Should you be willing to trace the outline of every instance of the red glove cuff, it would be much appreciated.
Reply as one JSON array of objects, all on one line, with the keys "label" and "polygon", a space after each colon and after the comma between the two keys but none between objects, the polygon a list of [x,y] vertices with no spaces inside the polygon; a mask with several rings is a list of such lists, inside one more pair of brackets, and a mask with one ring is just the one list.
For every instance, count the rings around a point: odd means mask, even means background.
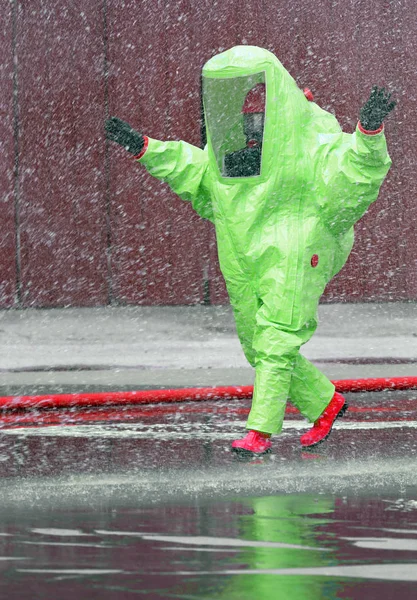
[{"label": "red glove cuff", "polygon": [[372,131],[367,130],[363,128],[360,122],[358,122],[358,127],[361,132],[368,135],[376,135],[382,132],[384,128],[384,124],[382,123],[380,127],[376,130]]},{"label": "red glove cuff", "polygon": [[144,144],[144,145],[140,153],[133,157],[136,160],[138,160],[143,157],[148,147],[149,140],[147,136],[143,136]]}]

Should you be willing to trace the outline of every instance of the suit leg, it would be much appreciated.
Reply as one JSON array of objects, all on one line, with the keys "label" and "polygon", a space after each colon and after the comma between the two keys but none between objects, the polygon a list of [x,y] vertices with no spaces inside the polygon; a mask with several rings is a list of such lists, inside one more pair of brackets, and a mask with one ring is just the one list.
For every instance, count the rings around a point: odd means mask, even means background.
[{"label": "suit leg", "polygon": [[331,381],[316,367],[303,356],[299,354],[292,374],[290,386],[289,397],[291,401],[301,413],[305,417],[312,423],[320,416],[327,406],[334,395],[335,387]]}]

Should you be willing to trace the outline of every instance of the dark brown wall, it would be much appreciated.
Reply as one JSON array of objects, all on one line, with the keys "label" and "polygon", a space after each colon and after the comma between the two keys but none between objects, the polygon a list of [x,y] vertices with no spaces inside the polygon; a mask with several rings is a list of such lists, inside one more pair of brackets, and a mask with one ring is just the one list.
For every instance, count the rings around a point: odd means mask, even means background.
[{"label": "dark brown wall", "polygon": [[4,1],[0,6],[0,52],[1,56],[0,69],[0,225],[0,305],[5,307],[12,306],[15,300],[16,284],[16,237],[15,214],[15,196],[14,192],[15,178],[15,154],[13,92],[13,22],[11,6]]},{"label": "dark brown wall", "polygon": [[111,113],[129,121],[133,126],[158,139],[182,139],[200,145],[200,74],[203,63],[218,52],[239,43],[260,45],[274,52],[302,87],[309,85],[321,107],[335,112],[345,131],[354,131],[360,108],[374,83],[394,89],[400,104],[385,126],[393,165],[377,202],[357,226],[357,242],[347,265],[329,286],[325,299],[335,301],[356,301],[417,299],[417,244],[415,232],[417,205],[414,199],[417,147],[415,85],[417,54],[414,26],[417,16],[415,0],[303,0],[211,1],[100,0],[16,0],[1,3],[0,132],[0,192],[1,214],[0,271],[0,307],[27,306],[98,305],[110,302],[145,304],[220,303],[228,300],[217,264],[214,232],[211,224],[202,221],[163,184],[152,179],[119,148],[105,143],[103,132],[104,118]]},{"label": "dark brown wall", "polygon": [[103,68],[103,16],[95,0],[73,0],[69,2],[27,0],[19,3],[16,18],[19,146],[18,197],[20,215],[21,301],[23,305],[50,306],[72,304],[92,305],[107,302],[107,272],[106,263],[107,231],[105,159],[105,149],[102,139],[105,103]]}]

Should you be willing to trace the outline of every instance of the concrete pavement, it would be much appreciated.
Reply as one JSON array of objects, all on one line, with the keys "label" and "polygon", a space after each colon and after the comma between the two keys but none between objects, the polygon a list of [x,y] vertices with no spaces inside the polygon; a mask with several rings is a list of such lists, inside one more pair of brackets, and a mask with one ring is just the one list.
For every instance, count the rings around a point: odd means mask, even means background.
[{"label": "concrete pavement", "polygon": [[[5,310],[0,312],[0,395],[138,389],[143,388],[209,386],[214,385],[249,385],[253,383],[254,371],[247,363],[237,338],[230,306],[171,306],[167,307],[117,307]],[[303,353],[332,379],[417,375],[417,303],[324,304],[319,307],[320,325],[313,339],[302,348]]]}]

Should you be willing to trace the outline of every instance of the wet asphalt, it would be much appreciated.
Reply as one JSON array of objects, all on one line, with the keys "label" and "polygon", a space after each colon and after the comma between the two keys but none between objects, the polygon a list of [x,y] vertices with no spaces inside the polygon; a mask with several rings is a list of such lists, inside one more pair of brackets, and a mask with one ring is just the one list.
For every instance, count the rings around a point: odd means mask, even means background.
[{"label": "wet asphalt", "polygon": [[[84,409],[46,410],[2,413],[0,429],[0,597],[26,600],[144,598],[148,600],[183,599],[267,600],[273,599],[415,599],[417,586],[417,390],[347,395],[350,411],[338,421],[326,443],[308,452],[301,450],[298,437],[310,426],[289,406],[282,434],[273,438],[270,456],[241,461],[230,452],[230,442],[243,433],[250,402],[239,400]],[[4,342],[0,374],[1,393],[34,393],[206,385],[243,385],[253,383],[253,371],[247,366],[237,344],[230,309],[222,307],[166,308],[11,311],[0,312],[0,327]],[[333,378],[370,377],[416,375],[417,355],[414,304],[320,307],[324,322],[305,354]]]},{"label": "wet asphalt", "polygon": [[0,463],[2,486],[0,493],[0,590],[7,598],[106,598],[189,599],[351,598],[414,599],[417,583],[417,391],[346,395],[351,409],[337,422],[327,442],[308,452],[300,449],[299,436],[309,425],[292,409],[287,414],[283,434],[274,438],[271,455],[242,461],[230,452],[230,441],[242,433],[250,402],[246,401],[192,402],[178,405],[34,412],[17,415],[2,427],[0,442]]}]

